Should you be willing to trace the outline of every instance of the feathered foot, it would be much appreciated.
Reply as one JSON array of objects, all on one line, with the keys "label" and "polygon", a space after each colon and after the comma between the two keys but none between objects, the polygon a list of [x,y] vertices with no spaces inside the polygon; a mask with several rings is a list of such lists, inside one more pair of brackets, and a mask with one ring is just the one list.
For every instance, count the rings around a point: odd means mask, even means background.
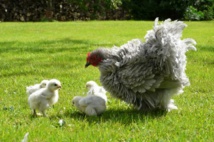
[{"label": "feathered foot", "polygon": [[33,117],[36,117],[37,115],[36,110],[34,108],[32,112]]},{"label": "feathered foot", "polygon": [[41,111],[42,115],[45,117],[47,117],[46,113],[44,112],[46,111]]},{"label": "feathered foot", "polygon": [[169,102],[168,106],[167,107],[167,111],[170,112],[171,110],[178,109],[176,105],[174,104],[174,100],[172,98]]}]

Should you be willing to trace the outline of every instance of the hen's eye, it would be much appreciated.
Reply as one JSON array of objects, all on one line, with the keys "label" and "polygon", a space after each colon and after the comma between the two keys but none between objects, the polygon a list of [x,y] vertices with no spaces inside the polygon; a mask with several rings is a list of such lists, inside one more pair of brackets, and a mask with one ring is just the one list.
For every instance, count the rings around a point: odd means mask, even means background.
[{"label": "hen's eye", "polygon": [[57,86],[57,84],[54,84],[54,86]]}]

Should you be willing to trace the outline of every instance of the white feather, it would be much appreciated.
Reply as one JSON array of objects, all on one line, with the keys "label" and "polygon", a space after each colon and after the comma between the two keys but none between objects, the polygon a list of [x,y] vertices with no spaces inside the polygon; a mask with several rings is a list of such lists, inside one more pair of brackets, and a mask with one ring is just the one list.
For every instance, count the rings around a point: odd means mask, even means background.
[{"label": "white feather", "polygon": [[27,132],[24,137],[24,140],[23,138],[21,142],[28,142],[28,138],[29,132]]}]

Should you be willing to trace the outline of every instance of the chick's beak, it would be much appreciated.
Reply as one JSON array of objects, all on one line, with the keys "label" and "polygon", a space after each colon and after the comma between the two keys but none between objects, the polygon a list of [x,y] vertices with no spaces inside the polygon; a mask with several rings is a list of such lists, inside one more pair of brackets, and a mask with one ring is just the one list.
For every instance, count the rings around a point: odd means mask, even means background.
[{"label": "chick's beak", "polygon": [[85,65],[85,68],[87,68],[90,64],[88,61]]}]

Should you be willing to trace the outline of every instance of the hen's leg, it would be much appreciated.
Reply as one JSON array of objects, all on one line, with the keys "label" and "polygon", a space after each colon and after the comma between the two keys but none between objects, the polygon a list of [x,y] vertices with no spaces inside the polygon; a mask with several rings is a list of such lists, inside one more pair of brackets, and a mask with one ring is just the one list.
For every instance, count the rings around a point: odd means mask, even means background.
[{"label": "hen's leg", "polygon": [[36,110],[34,108],[32,111],[32,115],[35,116],[37,116]]}]

